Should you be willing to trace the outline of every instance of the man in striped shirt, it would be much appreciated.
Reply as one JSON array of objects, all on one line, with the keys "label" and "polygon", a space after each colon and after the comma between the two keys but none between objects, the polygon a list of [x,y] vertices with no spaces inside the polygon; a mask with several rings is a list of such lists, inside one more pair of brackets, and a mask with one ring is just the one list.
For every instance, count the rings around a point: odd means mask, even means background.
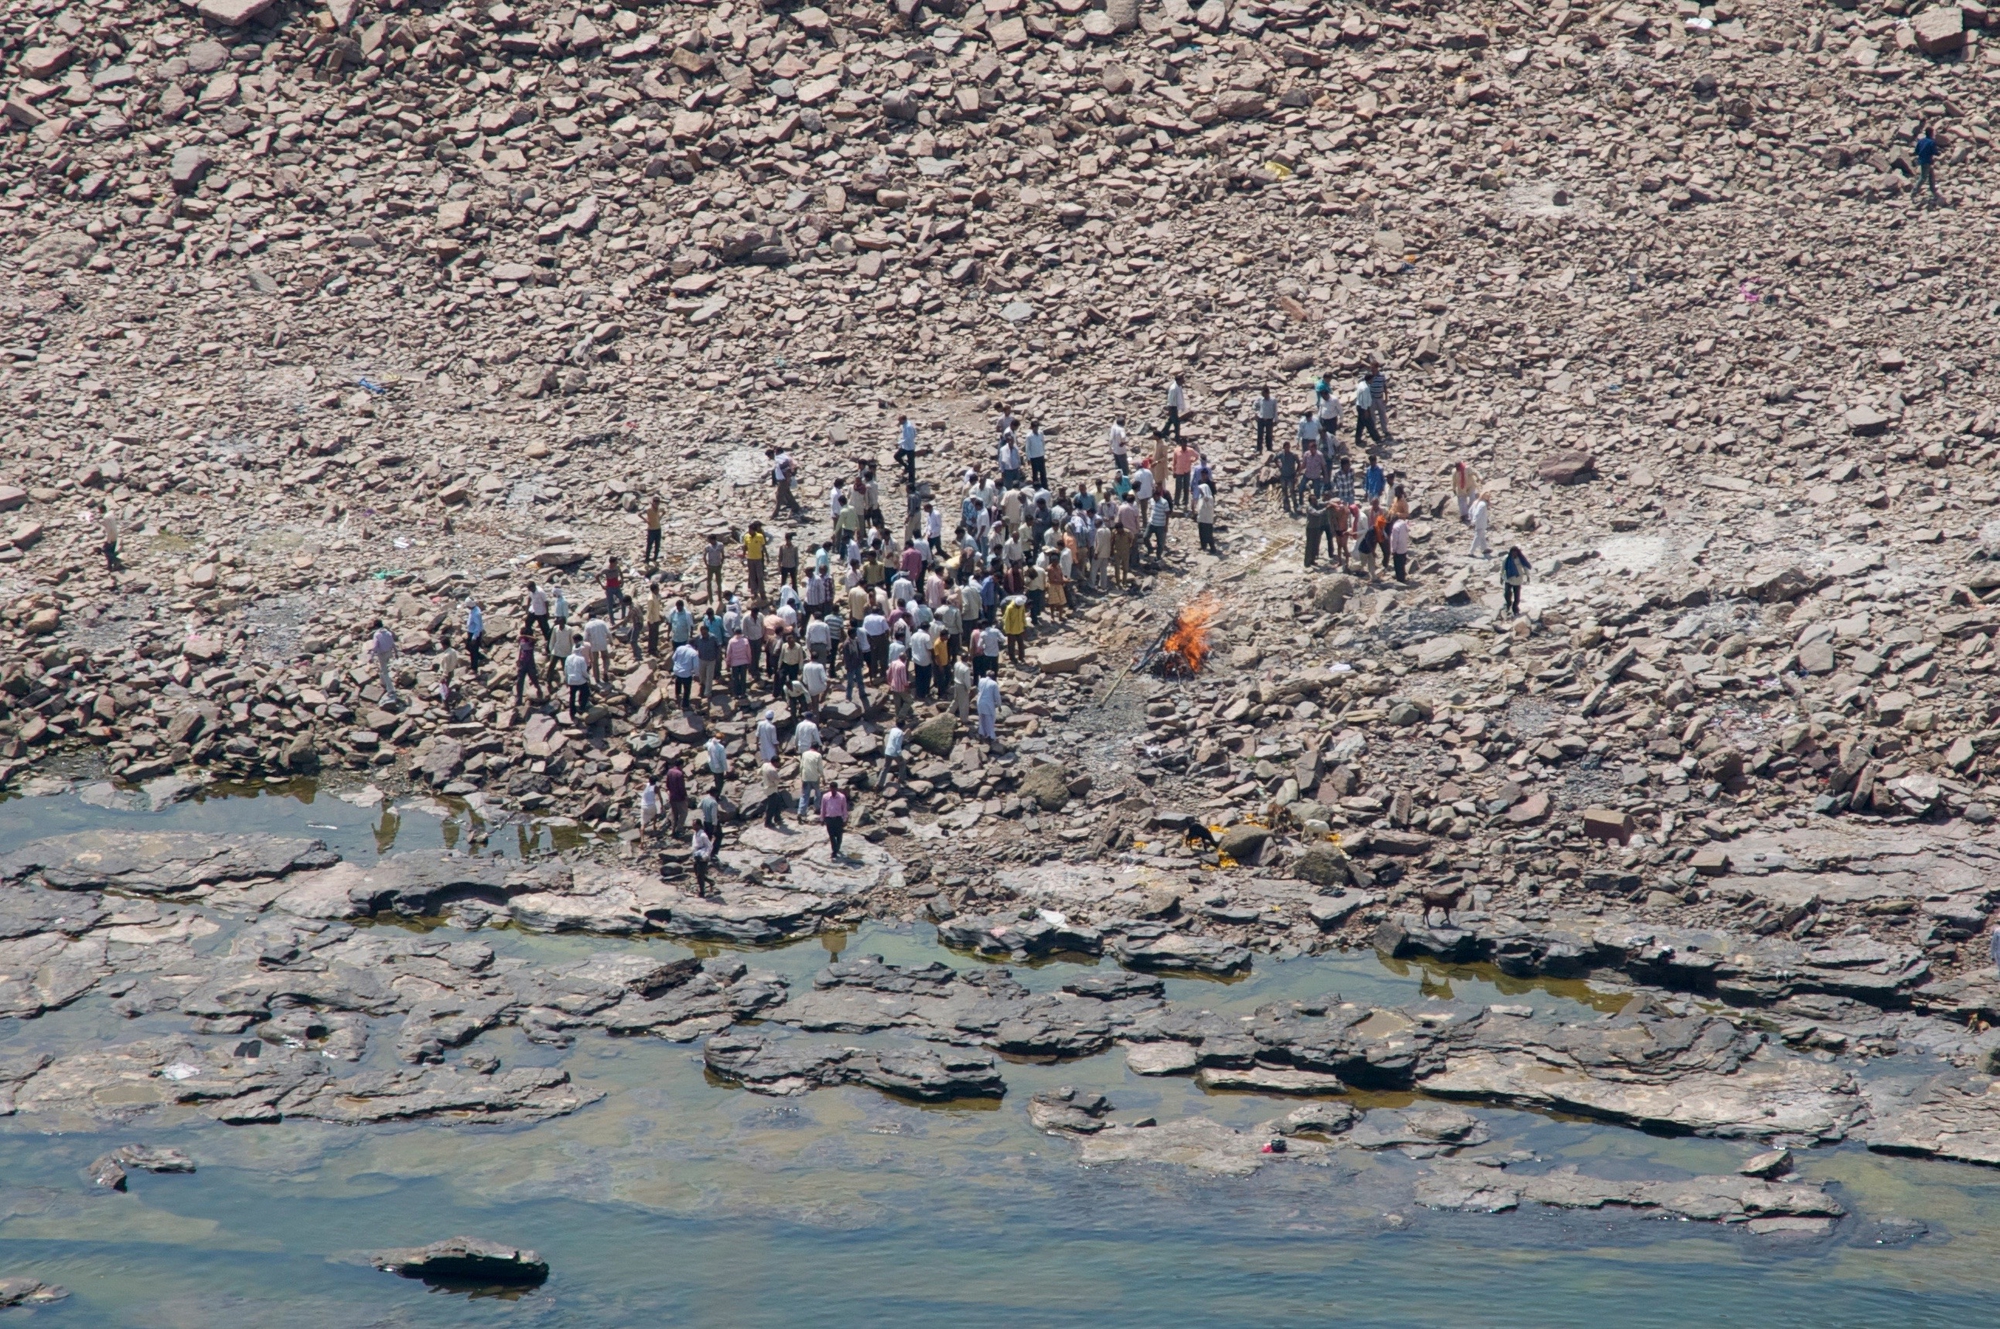
[{"label": "man in striped shirt", "polygon": [[1355,482],[1350,463],[1346,458],[1342,458],[1331,480],[1333,496],[1344,505],[1353,506],[1356,500]]}]

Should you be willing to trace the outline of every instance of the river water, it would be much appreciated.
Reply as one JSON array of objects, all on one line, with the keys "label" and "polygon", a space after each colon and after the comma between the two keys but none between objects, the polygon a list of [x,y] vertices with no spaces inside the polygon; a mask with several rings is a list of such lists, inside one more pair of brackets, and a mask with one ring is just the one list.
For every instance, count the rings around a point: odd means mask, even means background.
[{"label": "river water", "polygon": [[[1244,1129],[1283,1113],[1298,1100],[1200,1090],[1190,1079],[1133,1075],[1119,1051],[1058,1065],[1007,1064],[1008,1097],[996,1105],[923,1107],[857,1088],[772,1100],[710,1081],[695,1046],[582,1032],[573,1048],[548,1048],[501,1029],[478,1042],[512,1064],[559,1064],[605,1099],[570,1116],[519,1129],[422,1124],[354,1129],[303,1121],[233,1128],[182,1115],[105,1131],[85,1123],[0,1119],[0,1273],[65,1284],[71,1299],[47,1309],[3,1313],[53,1324],[129,1326],[729,1325],[1494,1325],[1961,1325],[1984,1321],[2000,1286],[2000,1173],[1833,1148],[1802,1156],[1800,1175],[1834,1182],[1851,1215],[1827,1238],[1753,1237],[1743,1230],[1609,1213],[1434,1214],[1409,1202],[1414,1163],[1395,1154],[1342,1156],[1331,1168],[1275,1162],[1251,1177],[1211,1177],[1155,1165],[1080,1166],[1072,1142],[1034,1131],[1024,1109],[1031,1093],[1067,1083],[1108,1094],[1120,1118],[1206,1116]],[[146,814],[103,809],[70,794],[0,804],[0,848],[64,829],[110,824],[316,833],[350,856],[434,845],[467,829],[433,809],[361,809],[299,785],[263,798],[209,798]],[[1410,1002],[1421,994],[1607,1011],[1624,1001],[1616,991],[1395,963],[1361,952],[1258,964],[1238,983],[1168,980],[1170,999],[1242,1015],[1271,999],[1338,992],[1351,1001]],[[1495,1137],[1482,1151],[1524,1150],[1607,1177],[1731,1172],[1755,1148],[1739,1142],[1678,1139],[1520,1112],[1475,1109]],[[554,1268],[546,1285],[510,1298],[435,1291],[358,1264],[357,1253],[463,1233],[534,1247]],[[803,987],[833,953],[879,954],[898,962],[979,963],[941,950],[927,928],[875,925],[744,956]],[[178,1016],[121,1020],[96,996],[36,1021],[0,1021],[0,1055],[186,1028]],[[132,1174],[129,1194],[91,1194],[79,1170],[106,1149],[136,1141],[184,1148],[200,1165],[194,1176]],[[555,961],[638,946],[664,956],[688,953],[672,943],[482,932],[497,950]],[[1082,966],[1057,963],[1014,971],[1031,988],[1057,987]],[[550,842],[509,827],[492,838],[510,853]],[[1411,1096],[1371,1095],[1358,1105],[1395,1108]]]}]

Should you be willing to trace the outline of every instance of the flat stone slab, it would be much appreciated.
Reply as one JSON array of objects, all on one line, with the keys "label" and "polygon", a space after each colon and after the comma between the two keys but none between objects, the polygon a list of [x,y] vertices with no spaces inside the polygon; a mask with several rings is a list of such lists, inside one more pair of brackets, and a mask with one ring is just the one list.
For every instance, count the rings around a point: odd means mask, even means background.
[{"label": "flat stone slab", "polygon": [[78,832],[34,841],[0,857],[0,878],[13,883],[35,876],[49,887],[61,890],[114,890],[138,894],[179,894],[205,886],[329,867],[340,860],[321,840],[269,835],[103,829]]},{"label": "flat stone slab", "polygon": [[458,1236],[421,1247],[380,1251],[369,1257],[373,1267],[409,1278],[444,1284],[521,1286],[541,1284],[548,1277],[549,1264],[535,1251],[473,1237]]}]

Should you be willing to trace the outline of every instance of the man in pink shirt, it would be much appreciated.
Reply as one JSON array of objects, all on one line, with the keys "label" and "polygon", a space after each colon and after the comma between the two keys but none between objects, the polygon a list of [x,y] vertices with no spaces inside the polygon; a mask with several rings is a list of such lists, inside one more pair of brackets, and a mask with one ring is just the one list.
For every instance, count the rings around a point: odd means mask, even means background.
[{"label": "man in pink shirt", "polygon": [[725,662],[729,669],[731,696],[737,702],[742,702],[747,696],[748,669],[753,656],[753,649],[747,637],[739,627],[729,640],[725,653]]},{"label": "man in pink shirt", "polygon": [[842,857],[841,847],[845,824],[849,809],[848,795],[841,786],[835,784],[830,786],[820,798],[819,811],[822,823],[826,831],[832,856],[837,859]]},{"label": "man in pink shirt", "polygon": [[1185,443],[1180,443],[1172,455],[1171,466],[1174,477],[1174,504],[1179,507],[1188,507],[1192,501],[1190,475],[1199,458],[1198,451]]}]

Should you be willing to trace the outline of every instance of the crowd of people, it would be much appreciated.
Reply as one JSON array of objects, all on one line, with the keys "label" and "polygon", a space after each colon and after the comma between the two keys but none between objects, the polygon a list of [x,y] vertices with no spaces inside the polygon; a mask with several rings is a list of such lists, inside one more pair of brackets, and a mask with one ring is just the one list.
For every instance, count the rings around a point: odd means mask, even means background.
[{"label": "crowd of people", "polygon": [[[726,821],[759,809],[766,826],[817,817],[838,856],[854,797],[904,775],[909,733],[931,710],[972,721],[981,740],[996,746],[1005,672],[1027,666],[1027,639],[1046,622],[1066,620],[1081,598],[1110,594],[1171,563],[1175,523],[1193,520],[1200,550],[1214,554],[1218,468],[1184,433],[1187,393],[1177,375],[1166,388],[1164,419],[1138,447],[1122,414],[1107,429],[1108,467],[1096,481],[1051,480],[1049,439],[1039,419],[1021,420],[1003,403],[993,416],[992,468],[968,464],[955,476],[956,508],[919,475],[920,427],[906,416],[898,419],[893,454],[902,478],[900,512],[893,521],[875,460],[860,457],[829,489],[820,530],[772,532],[763,520],[706,535],[698,557],[704,579],[700,596],[667,593],[658,577],[664,512],[657,496],[648,504],[637,594],[627,594],[625,567],[609,557],[587,604],[575,606],[562,586],[527,581],[513,654],[513,705],[557,699],[574,723],[585,723],[622,645],[636,663],[654,663],[682,714],[759,715],[755,775],[729,800],[727,747],[711,735],[699,758],[709,786],[691,798],[689,771],[673,758],[645,780],[639,796],[641,838],[685,840],[699,886],[705,891]],[[1305,518],[1305,566],[1327,557],[1408,579],[1411,511],[1407,480],[1383,464],[1390,445],[1387,377],[1377,363],[1345,394],[1322,376],[1292,438],[1277,439],[1278,402],[1267,387],[1252,404],[1261,484],[1276,483],[1284,512]],[[847,782],[828,781],[820,734],[829,704],[852,704],[847,717],[880,713],[888,723],[879,766]],[[799,466],[787,451],[767,449],[776,519],[806,527],[812,519],[794,493]],[[1459,518],[1473,529],[1473,555],[1485,555],[1489,506],[1476,475],[1461,463],[1452,480]],[[486,646],[484,611],[468,603],[462,639],[475,678]],[[394,635],[378,622],[369,646],[392,700]],[[1515,548],[1504,563],[1507,609],[1516,610],[1529,565]],[[451,705],[459,652],[446,640],[436,687]],[[1372,440],[1360,476],[1342,440],[1343,407],[1353,409],[1353,448]],[[788,746],[797,763],[792,785],[780,773]]]}]

